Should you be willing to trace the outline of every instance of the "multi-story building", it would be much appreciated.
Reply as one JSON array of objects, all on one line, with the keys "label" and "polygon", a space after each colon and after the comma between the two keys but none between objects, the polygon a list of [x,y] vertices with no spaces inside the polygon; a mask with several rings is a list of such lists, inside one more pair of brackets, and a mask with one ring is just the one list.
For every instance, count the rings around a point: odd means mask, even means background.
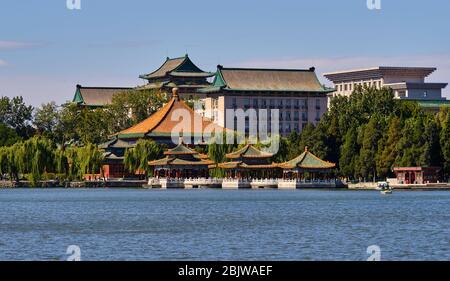
[{"label": "multi-story building", "polygon": [[[203,107],[199,110],[204,116],[209,118],[219,125],[226,128],[235,129],[239,127],[237,118],[233,119],[226,115],[232,113],[239,109],[246,111],[254,108],[257,114],[263,109],[269,110],[278,108],[279,132],[285,136],[294,131],[301,132],[307,123],[317,124],[327,109],[327,94],[334,90],[325,87],[320,83],[315,73],[315,68],[303,70],[285,69],[226,68],[219,65],[212,85],[198,90],[198,91],[207,95],[203,100]],[[245,130],[250,132],[251,118],[255,118],[259,120],[259,116],[255,116],[248,114],[245,118]],[[267,117],[266,130],[271,132],[271,117],[270,112]]]},{"label": "multi-story building", "polygon": [[424,107],[436,110],[441,106],[450,105],[450,101],[447,101],[442,95],[442,91],[447,85],[447,83],[433,83],[425,82],[425,78],[434,72],[437,68],[423,67],[389,67],[381,66],[372,68],[343,71],[323,74],[325,77],[334,83],[335,89],[333,93],[329,94],[330,98],[339,95],[349,96],[357,86],[375,87],[379,89],[386,87],[393,89],[395,98],[409,100],[417,100],[419,104]]}]

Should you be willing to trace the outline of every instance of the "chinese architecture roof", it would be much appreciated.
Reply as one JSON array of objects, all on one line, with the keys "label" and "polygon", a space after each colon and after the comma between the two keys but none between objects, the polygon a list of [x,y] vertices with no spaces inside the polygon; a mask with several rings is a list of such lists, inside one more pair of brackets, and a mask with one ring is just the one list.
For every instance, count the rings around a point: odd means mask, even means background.
[{"label": "chinese architecture roof", "polygon": [[276,163],[268,164],[249,164],[242,161],[235,161],[231,162],[221,163],[217,164],[217,167],[224,169],[271,169],[278,168],[278,166]]},{"label": "chinese architecture roof", "polygon": [[80,105],[96,107],[103,106],[107,105],[111,103],[114,95],[121,92],[127,91],[133,88],[128,88],[122,87],[118,88],[108,87],[84,87],[80,85],[76,85],[76,91],[74,97],[72,101]]},{"label": "chinese architecture roof", "polygon": [[112,148],[123,149],[130,148],[135,146],[135,143],[130,143],[123,140],[121,139],[115,138],[99,145],[99,148],[102,149]]},{"label": "chinese architecture roof", "polygon": [[333,91],[333,89],[325,88],[319,81],[313,67],[307,70],[285,69],[264,69],[242,68],[225,68],[219,65],[213,82],[211,86],[199,90],[199,92],[206,93],[210,93],[222,91],[250,91],[289,92],[305,92],[328,93]]},{"label": "chinese architecture roof", "polygon": [[197,136],[201,136],[205,134],[212,133],[216,130],[220,132],[227,130],[196,113],[182,100],[178,97],[178,89],[174,87],[172,99],[159,110],[148,118],[130,128],[122,131],[117,134],[119,138],[126,139],[131,139],[156,136],[160,136],[171,137],[173,132],[184,135]]},{"label": "chinese architecture roof", "polygon": [[273,154],[265,152],[262,151],[254,147],[253,145],[247,144],[247,145],[240,149],[234,152],[227,154],[226,153],[226,158],[230,159],[245,158],[269,158],[273,156]]},{"label": "chinese architecture roof", "polygon": [[213,76],[214,74],[209,72],[205,72],[196,66],[190,59],[187,54],[183,57],[173,58],[167,58],[165,62],[155,71],[148,74],[144,74],[139,76],[140,78],[149,80],[149,81],[163,78],[172,76],[175,77],[197,77],[204,78]]},{"label": "chinese architecture roof", "polygon": [[168,150],[163,153],[166,155],[196,155],[200,154],[198,152],[187,147],[181,143],[174,148]]},{"label": "chinese architecture roof", "polygon": [[178,165],[187,166],[208,166],[214,164],[214,162],[204,157],[205,155],[198,152],[187,147],[182,143],[181,143],[175,147],[164,152],[167,156],[161,159],[155,160],[148,163],[149,166],[174,166]]},{"label": "chinese architecture roof", "polygon": [[297,169],[295,168],[304,169],[330,169],[335,168],[335,164],[333,163],[322,160],[310,152],[308,150],[305,146],[305,150],[302,154],[295,158],[287,162],[277,165],[281,168],[286,169]]}]

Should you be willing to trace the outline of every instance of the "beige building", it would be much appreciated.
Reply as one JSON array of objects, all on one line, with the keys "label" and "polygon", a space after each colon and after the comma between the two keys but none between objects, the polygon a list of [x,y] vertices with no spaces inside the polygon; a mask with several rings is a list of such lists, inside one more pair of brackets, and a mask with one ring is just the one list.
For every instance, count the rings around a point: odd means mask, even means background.
[{"label": "beige building", "polygon": [[434,104],[439,106],[447,104],[446,100],[442,95],[442,91],[447,85],[447,83],[429,83],[424,80],[436,70],[436,68],[426,67],[390,67],[380,66],[380,67],[325,73],[324,75],[328,80],[332,81],[335,87],[335,91],[329,94],[330,98],[339,95],[349,96],[357,86],[375,87],[379,89],[383,87],[387,87],[393,89],[395,97],[399,99],[416,100],[425,106]]},{"label": "beige building", "polygon": [[[220,126],[235,129],[243,125],[248,133],[251,129],[252,121],[261,120],[260,114],[265,110],[278,109],[279,131],[284,137],[294,131],[301,132],[308,122],[316,124],[327,110],[327,94],[334,90],[326,88],[318,81],[314,67],[306,70],[274,69],[230,68],[218,67],[214,80],[211,86],[197,90],[207,95],[203,102],[203,107],[196,111],[211,119]],[[265,122],[259,122],[256,130],[261,130],[262,126],[267,125],[266,129],[270,132],[272,119],[269,112],[267,118],[262,118]],[[237,119],[226,115],[240,110],[246,113],[244,124]],[[256,111],[256,115],[249,114],[252,108]]]}]

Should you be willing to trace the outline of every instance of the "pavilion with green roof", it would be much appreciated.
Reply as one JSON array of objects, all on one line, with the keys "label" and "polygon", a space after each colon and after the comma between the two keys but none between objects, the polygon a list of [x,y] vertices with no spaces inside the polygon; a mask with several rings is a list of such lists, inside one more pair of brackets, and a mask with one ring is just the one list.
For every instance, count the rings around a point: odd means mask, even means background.
[{"label": "pavilion with green roof", "polygon": [[270,161],[273,156],[272,153],[265,152],[247,143],[244,147],[226,155],[225,157],[231,161],[223,163],[219,163],[217,167],[224,169],[227,177],[240,179],[243,178],[272,178],[276,177],[279,171],[277,164]]},{"label": "pavilion with green roof", "polygon": [[307,173],[311,179],[316,178],[323,178],[327,174],[333,171],[336,166],[335,164],[321,159],[309,152],[307,147],[305,147],[305,151],[297,157],[289,161],[277,165],[283,170],[283,178],[294,179],[305,179]]},{"label": "pavilion with green roof", "polygon": [[196,96],[205,96],[198,93],[197,90],[211,85],[207,80],[207,78],[214,76],[214,73],[206,72],[202,70],[192,62],[187,53],[185,56],[174,58],[167,57],[164,63],[156,70],[149,73],[140,75],[139,78],[146,80],[148,83],[138,88],[139,89],[157,89],[165,92],[170,93],[173,88],[178,88],[180,91],[180,96],[186,99],[190,99]]},{"label": "pavilion with green roof", "polygon": [[209,165],[213,165],[213,162],[209,160],[207,156],[187,147],[181,142],[177,146],[164,152],[165,157],[161,159],[155,160],[148,163],[149,166],[153,167],[154,171],[153,175],[157,178],[183,178],[204,177],[208,177],[209,171]]}]

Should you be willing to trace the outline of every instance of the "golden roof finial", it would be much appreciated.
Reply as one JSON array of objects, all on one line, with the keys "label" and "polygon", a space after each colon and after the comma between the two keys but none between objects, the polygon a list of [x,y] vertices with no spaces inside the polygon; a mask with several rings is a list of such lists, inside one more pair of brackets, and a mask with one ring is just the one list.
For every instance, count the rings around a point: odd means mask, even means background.
[{"label": "golden roof finial", "polygon": [[305,146],[305,152],[308,152],[308,146]]},{"label": "golden roof finial", "polygon": [[175,88],[172,88],[172,97],[176,99],[177,100],[179,100],[179,96],[178,91],[179,89],[177,87],[173,87]]}]

